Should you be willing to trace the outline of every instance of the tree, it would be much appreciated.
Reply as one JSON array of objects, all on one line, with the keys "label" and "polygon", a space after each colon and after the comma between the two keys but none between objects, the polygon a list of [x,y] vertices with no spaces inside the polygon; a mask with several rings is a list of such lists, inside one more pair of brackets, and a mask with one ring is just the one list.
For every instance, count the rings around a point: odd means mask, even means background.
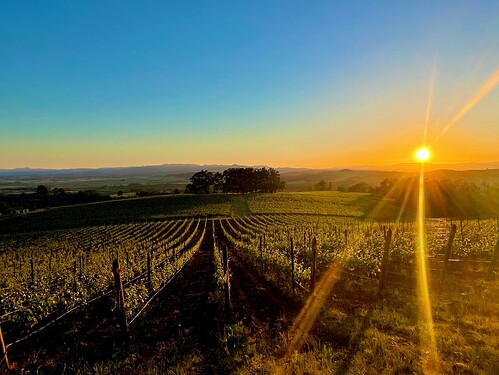
[{"label": "tree", "polygon": [[255,182],[253,174],[254,174],[254,168],[230,168],[223,172],[223,192],[243,193],[247,193],[251,192],[255,190],[254,182]]},{"label": "tree", "polygon": [[284,190],[285,188],[286,183],[283,181],[281,181],[279,172],[275,169],[271,168],[269,168],[269,191],[266,191],[270,193],[275,193],[275,192],[280,190]]},{"label": "tree", "polygon": [[223,190],[223,176],[220,172],[216,172],[213,176],[213,186],[214,192],[219,193],[221,193]]},{"label": "tree", "polygon": [[57,196],[62,196],[66,195],[66,192],[64,188],[54,188],[52,191],[53,194]]},{"label": "tree", "polygon": [[328,185],[327,185],[326,181],[322,180],[320,181],[314,185],[314,190],[319,191],[324,191],[328,189]]},{"label": "tree", "polygon": [[285,183],[280,180],[280,176],[277,170],[270,168],[230,168],[220,173],[214,173],[203,170],[193,175],[190,179],[191,183],[186,186],[186,190],[192,193],[203,194],[216,192],[233,193],[240,193],[261,192],[272,193],[284,189]]},{"label": "tree", "polygon": [[207,194],[211,193],[218,192],[222,184],[222,175],[219,173],[213,173],[206,170],[201,171],[196,173],[190,178],[191,183],[186,186],[188,192],[196,194]]},{"label": "tree", "polygon": [[376,194],[380,196],[384,196],[387,195],[395,184],[397,180],[393,179],[386,178],[379,184],[381,185],[374,190]]},{"label": "tree", "polygon": [[223,172],[223,192],[244,193],[257,192],[272,193],[284,189],[285,183],[280,180],[280,175],[278,171],[272,168],[265,168],[258,168],[260,169],[248,168],[230,168]]},{"label": "tree", "polygon": [[372,192],[372,187],[368,184],[365,182],[360,182],[348,188],[348,191],[351,192],[355,192],[368,193]]},{"label": "tree", "polygon": [[36,189],[35,193],[40,196],[48,196],[49,192],[47,187],[43,185],[38,185],[37,189]]}]

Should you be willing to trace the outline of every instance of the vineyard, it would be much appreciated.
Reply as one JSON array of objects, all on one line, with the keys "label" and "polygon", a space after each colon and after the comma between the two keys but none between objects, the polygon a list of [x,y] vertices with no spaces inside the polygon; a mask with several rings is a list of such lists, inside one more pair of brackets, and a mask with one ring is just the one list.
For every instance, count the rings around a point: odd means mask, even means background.
[{"label": "vineyard", "polygon": [[[414,223],[382,224],[359,222],[353,223],[332,221],[332,219],[294,216],[284,217],[274,217],[258,216],[250,218],[241,217],[220,219],[220,227],[231,248],[237,249],[243,258],[257,269],[262,269],[268,278],[282,286],[286,279],[289,286],[294,287],[289,281],[294,276],[296,286],[308,292],[311,270],[312,249],[315,248],[316,255],[317,278],[334,262],[341,266],[342,272],[353,272],[359,277],[367,277],[376,278],[381,271],[382,258],[387,229],[393,230],[390,255],[391,267],[396,269],[407,268],[415,269],[416,228]],[[452,255],[462,261],[468,260],[478,268],[480,260],[490,260],[496,247],[497,235],[497,224],[496,220],[458,222],[460,229],[453,242]],[[440,254],[444,252],[450,233],[451,224],[444,220],[428,220],[426,228],[429,260],[436,263]]]},{"label": "vineyard", "polygon": [[384,219],[397,217],[398,208],[390,201],[382,198],[375,198],[371,194],[361,193],[352,193],[346,194],[334,191],[329,191],[325,192],[306,192],[266,194],[259,194],[251,195],[248,199],[248,205],[251,212],[255,214],[264,214],[281,213],[307,215],[319,215],[361,219],[366,218]]},{"label": "vineyard", "polygon": [[126,199],[53,208],[33,212],[28,214],[5,218],[0,217],[0,234],[9,234],[28,231],[38,231],[114,224],[158,220],[165,220],[173,217],[217,215],[229,215],[231,207],[231,200],[229,195],[194,195],[185,194],[139,198],[130,198]]},{"label": "vineyard", "polygon": [[[292,319],[297,307],[305,305],[315,286],[335,267],[333,296],[326,301],[304,352],[291,360],[297,368],[311,366],[311,372],[321,373],[327,368],[369,360],[369,356],[357,358],[351,353],[352,345],[360,345],[354,332],[360,332],[369,310],[370,336],[392,343],[378,350],[378,357],[392,349],[397,357],[403,355],[393,347],[417,346],[417,321],[412,321],[417,303],[416,227],[413,222],[379,222],[354,220],[363,213],[350,207],[350,212],[337,211],[350,203],[340,201],[326,209],[323,215],[303,215],[300,206],[293,212],[278,215],[274,213],[239,216],[160,218],[120,224],[82,226],[78,228],[3,235],[0,241],[0,322],[7,353],[13,352],[18,369],[22,369],[23,361],[42,336],[63,321],[79,320],[78,312],[84,310],[86,315],[98,315],[92,308],[101,311],[103,316],[112,317],[120,310],[125,323],[118,324],[132,332],[132,340],[141,341],[141,335],[133,332],[133,326],[146,324],[149,309],[154,310],[155,299],[162,300],[181,288],[182,277],[195,277],[196,270],[186,270],[186,265],[196,263],[213,282],[205,307],[214,304],[222,326],[221,355],[226,357],[224,371],[248,373],[279,368],[278,353],[255,345],[247,350],[249,337],[259,334],[255,322],[244,328],[244,314],[251,314],[253,321],[275,322],[281,312]],[[444,360],[447,367],[460,363],[478,373],[493,373],[497,370],[499,322],[495,313],[499,307],[498,286],[493,277],[498,250],[498,220],[451,221],[444,219],[430,219],[426,223],[429,275],[439,326],[450,328],[458,321],[479,327],[480,342],[438,343],[444,354],[463,344],[471,352],[465,355],[452,353]],[[202,292],[195,290],[176,300],[177,306],[161,305],[162,314],[166,316],[195,313],[195,297]],[[239,211],[279,210],[285,197],[277,195],[275,201],[252,197],[246,203],[233,199]],[[418,350],[408,356],[411,362],[402,361],[409,371],[420,372]],[[322,355],[333,348],[338,353],[325,364],[319,364]],[[437,296],[443,284],[450,284],[450,290]],[[392,316],[401,327],[395,328],[386,316]],[[187,311],[183,305],[190,298],[194,301]],[[375,315],[377,311],[391,312],[383,318]],[[231,302],[231,277],[235,286]],[[115,288],[115,276],[123,284]],[[307,358],[307,350],[315,355],[314,359]],[[195,288],[207,288],[205,281]],[[280,328],[285,329],[293,322],[289,321]],[[104,325],[103,321],[94,321],[96,326]],[[384,290],[380,300],[381,280]],[[323,199],[308,195],[306,199]],[[355,199],[366,199],[361,194]],[[374,314],[368,307],[375,306]],[[449,276],[443,276],[443,267]],[[477,362],[471,356],[482,358]]]},{"label": "vineyard", "polygon": [[77,228],[82,227],[169,219],[178,217],[243,215],[254,214],[288,214],[333,216],[348,219],[389,219],[396,220],[398,211],[391,201],[380,198],[376,198],[364,193],[341,193],[332,191],[328,192],[283,193],[269,194],[249,194],[244,196],[224,194],[192,195],[188,194],[126,199],[53,208],[32,212],[27,215],[0,218],[0,234],[11,234],[19,232]]},{"label": "vineyard", "polygon": [[9,320],[21,333],[36,326],[48,317],[61,312],[65,312],[83,304],[87,304],[113,292],[110,276],[111,264],[114,259],[120,259],[123,271],[121,275],[124,285],[127,289],[127,312],[130,319],[146,300],[150,292],[161,288],[163,283],[179,270],[198,248],[204,237],[205,220],[184,219],[184,220],[97,227],[74,230],[58,231],[54,233],[38,235],[15,236],[1,243],[2,281],[0,296],[3,310],[8,314]]}]

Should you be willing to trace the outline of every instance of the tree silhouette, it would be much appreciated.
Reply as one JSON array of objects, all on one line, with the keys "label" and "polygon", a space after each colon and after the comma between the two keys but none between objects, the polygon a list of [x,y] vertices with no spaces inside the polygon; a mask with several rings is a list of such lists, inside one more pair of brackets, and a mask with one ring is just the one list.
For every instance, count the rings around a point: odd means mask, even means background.
[{"label": "tree silhouette", "polygon": [[196,173],[190,178],[191,183],[186,186],[188,192],[196,194],[207,194],[221,191],[222,179],[222,175],[219,173],[213,173],[206,170],[201,171]]},{"label": "tree silhouette", "polygon": [[49,193],[48,188],[46,186],[42,185],[38,185],[37,189],[36,189],[35,193],[40,196],[47,196]]},{"label": "tree silhouette", "polygon": [[191,183],[186,186],[187,191],[192,193],[203,194],[216,192],[233,193],[242,193],[259,192],[272,193],[284,189],[285,183],[280,180],[280,176],[278,171],[272,168],[253,168],[248,167],[244,168],[229,168],[221,173],[214,173],[203,170],[193,175],[190,179]]}]

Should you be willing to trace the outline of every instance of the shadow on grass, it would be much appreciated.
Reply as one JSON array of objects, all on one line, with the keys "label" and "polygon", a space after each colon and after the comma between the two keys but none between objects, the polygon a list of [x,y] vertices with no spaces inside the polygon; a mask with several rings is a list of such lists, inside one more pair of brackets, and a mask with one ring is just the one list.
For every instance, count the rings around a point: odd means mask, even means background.
[{"label": "shadow on grass", "polygon": [[370,327],[370,321],[374,311],[377,306],[378,308],[378,303],[376,302],[370,305],[370,307],[366,315],[363,319],[361,326],[357,332],[350,341],[349,349],[348,349],[346,358],[342,361],[337,370],[335,375],[343,375],[347,373],[351,365],[353,360],[361,345],[365,338],[365,334],[366,330]]}]

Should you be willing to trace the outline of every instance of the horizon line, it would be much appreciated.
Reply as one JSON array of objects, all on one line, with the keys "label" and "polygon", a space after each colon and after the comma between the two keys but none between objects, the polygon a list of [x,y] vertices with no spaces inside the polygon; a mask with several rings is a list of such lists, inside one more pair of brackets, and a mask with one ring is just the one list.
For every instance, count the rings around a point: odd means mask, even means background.
[{"label": "horizon line", "polygon": [[[229,164],[221,163],[199,163],[191,162],[173,163],[151,164],[107,166],[83,167],[32,167],[28,166],[9,168],[0,168],[0,171],[32,170],[35,171],[53,171],[76,170],[120,169],[170,166],[217,166],[222,166],[261,167],[266,167],[278,169],[304,169],[317,170],[340,169],[371,168],[375,168],[377,167],[384,168],[400,166],[416,166],[420,163],[413,161],[415,162],[404,162],[385,164],[344,164],[333,166],[322,167],[302,166],[277,166],[277,167],[266,164],[253,164],[233,163]],[[472,164],[499,164],[499,161],[485,161],[481,162],[473,161],[467,162],[429,162],[424,164],[431,166],[451,166]]]}]

